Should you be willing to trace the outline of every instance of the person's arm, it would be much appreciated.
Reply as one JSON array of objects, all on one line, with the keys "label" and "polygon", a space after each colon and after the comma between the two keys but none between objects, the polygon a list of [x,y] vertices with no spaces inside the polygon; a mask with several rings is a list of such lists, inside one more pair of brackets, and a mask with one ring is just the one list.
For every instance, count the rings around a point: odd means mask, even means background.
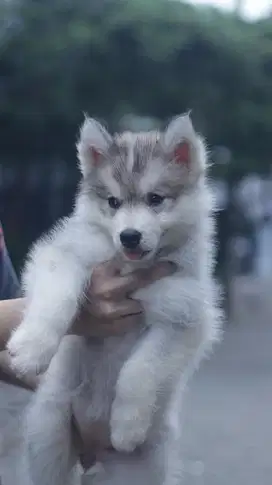
[{"label": "person's arm", "polygon": [[0,351],[4,350],[7,342],[12,332],[20,323],[22,319],[22,315],[24,308],[25,303],[23,298],[13,299],[0,301]]},{"label": "person's arm", "polygon": [[34,389],[38,383],[38,377],[34,379],[25,376],[20,379],[16,377],[10,366],[8,351],[4,351],[7,342],[13,330],[17,328],[21,321],[25,303],[23,298],[18,298],[14,299],[0,301],[0,380],[4,381],[8,383],[23,387],[30,389]]},{"label": "person's arm", "polygon": [[24,307],[24,301],[21,297],[21,288],[17,276],[13,267],[6,247],[2,226],[0,222],[0,379],[17,385],[22,385],[25,387],[33,387],[34,383],[27,381],[22,382],[16,378],[9,365],[9,356],[4,350],[6,344],[13,330],[17,328],[22,318],[22,314]]},{"label": "person's arm", "polygon": [[[76,321],[72,330],[75,334],[99,337],[106,337],[124,333],[137,323],[142,312],[142,309],[139,303],[127,296],[141,287],[147,286],[156,280],[169,275],[173,272],[173,266],[166,263],[161,263],[152,269],[147,271],[139,271],[126,276],[119,276],[111,262],[97,266],[93,273],[89,290],[89,304],[83,307]],[[21,321],[25,303],[23,298],[6,301],[0,301],[0,350],[3,350],[13,330],[17,328]],[[0,380],[12,377],[14,378],[14,374],[9,365],[8,352],[0,352]],[[40,379],[38,377],[30,382],[26,377],[21,381],[21,385],[34,388]]]}]

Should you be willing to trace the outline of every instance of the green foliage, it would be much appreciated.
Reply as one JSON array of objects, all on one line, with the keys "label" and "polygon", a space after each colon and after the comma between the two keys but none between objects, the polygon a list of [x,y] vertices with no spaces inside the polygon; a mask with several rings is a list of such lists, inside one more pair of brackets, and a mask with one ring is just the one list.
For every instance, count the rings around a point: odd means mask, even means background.
[{"label": "green foliage", "polygon": [[272,18],[250,24],[230,14],[224,14],[210,8],[197,8],[177,1],[165,0],[56,0],[22,0],[18,3],[0,1],[0,32],[0,127],[1,131],[0,150],[2,154],[12,155],[22,161],[35,154],[68,156],[72,153],[76,134],[84,111],[104,119],[114,128],[120,115],[131,112],[138,114],[154,116],[164,120],[177,113],[191,108],[210,144],[227,145],[242,167],[264,170],[271,164],[272,104]]}]

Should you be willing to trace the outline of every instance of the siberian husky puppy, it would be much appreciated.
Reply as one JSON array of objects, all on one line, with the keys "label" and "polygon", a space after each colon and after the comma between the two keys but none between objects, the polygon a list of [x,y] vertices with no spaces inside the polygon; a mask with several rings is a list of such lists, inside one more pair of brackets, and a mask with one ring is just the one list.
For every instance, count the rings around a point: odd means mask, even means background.
[{"label": "siberian husky puppy", "polygon": [[[216,286],[213,281],[213,202],[206,178],[207,159],[204,141],[195,131],[188,114],[172,120],[164,132],[123,133],[111,136],[103,126],[93,119],[86,118],[81,130],[77,147],[82,179],[71,216],[61,221],[49,234],[38,241],[30,253],[23,277],[23,284],[27,303],[22,324],[13,334],[8,344],[13,366],[20,373],[46,372],[27,412],[25,423],[25,446],[22,454],[26,467],[21,482],[36,485],[64,485],[70,480],[76,484],[77,477],[70,475],[78,457],[71,435],[71,413],[76,406],[81,405],[80,419],[87,426],[100,421],[108,423],[112,446],[120,452],[129,454],[135,450],[142,455],[138,465],[144,485],[179,485],[181,480],[180,446],[181,434],[179,415],[182,391],[189,376],[218,335],[220,316]],[[132,295],[143,303],[145,323],[125,335],[100,340],[66,336],[75,318],[93,270],[98,264],[115,257],[121,272],[129,272],[141,267],[148,267],[158,260],[172,261],[177,269],[173,274]],[[100,478],[94,476],[92,483],[100,483]],[[119,484],[128,483],[129,476]]]}]

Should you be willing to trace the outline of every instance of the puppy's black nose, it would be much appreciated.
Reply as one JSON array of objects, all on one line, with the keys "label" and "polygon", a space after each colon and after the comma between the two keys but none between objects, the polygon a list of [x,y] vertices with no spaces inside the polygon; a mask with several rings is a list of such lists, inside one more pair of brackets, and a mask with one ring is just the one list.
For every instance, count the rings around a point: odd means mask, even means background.
[{"label": "puppy's black nose", "polygon": [[142,235],[139,231],[132,229],[126,229],[120,233],[120,240],[123,246],[127,249],[136,249],[139,244],[141,240]]}]

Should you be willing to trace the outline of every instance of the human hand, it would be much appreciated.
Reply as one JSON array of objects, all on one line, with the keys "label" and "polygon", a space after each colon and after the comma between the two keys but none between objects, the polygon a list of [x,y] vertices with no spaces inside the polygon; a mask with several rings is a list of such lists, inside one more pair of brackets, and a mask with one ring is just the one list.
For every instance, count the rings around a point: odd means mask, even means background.
[{"label": "human hand", "polygon": [[172,263],[164,261],[158,263],[151,268],[138,270],[125,276],[121,276],[114,263],[110,262],[103,263],[99,265],[94,269],[85,303],[72,330],[74,333],[87,336],[92,336],[105,337],[123,334],[134,326],[142,316],[143,310],[139,302],[130,297],[132,293],[139,289],[147,286],[159,279],[170,275],[175,272],[175,267]]},{"label": "human hand", "polygon": [[[105,337],[123,334],[137,324],[141,318],[143,310],[140,304],[128,296],[138,289],[147,286],[157,280],[170,275],[175,271],[174,265],[167,262],[158,262],[152,269],[139,270],[131,274],[122,277],[117,270],[113,262],[99,264],[93,272],[89,289],[86,300],[73,327],[72,332],[84,336],[92,336]],[[0,375],[0,379],[12,379],[15,384],[19,384],[25,387],[35,389],[41,377],[37,376],[32,381],[26,377],[14,380],[15,376],[10,366],[10,359],[7,352],[1,352],[0,357],[0,371],[4,372]],[[20,303],[20,313],[24,306],[23,298]],[[16,327],[19,323],[19,316],[16,321]],[[14,326],[11,320],[13,329]]]}]

